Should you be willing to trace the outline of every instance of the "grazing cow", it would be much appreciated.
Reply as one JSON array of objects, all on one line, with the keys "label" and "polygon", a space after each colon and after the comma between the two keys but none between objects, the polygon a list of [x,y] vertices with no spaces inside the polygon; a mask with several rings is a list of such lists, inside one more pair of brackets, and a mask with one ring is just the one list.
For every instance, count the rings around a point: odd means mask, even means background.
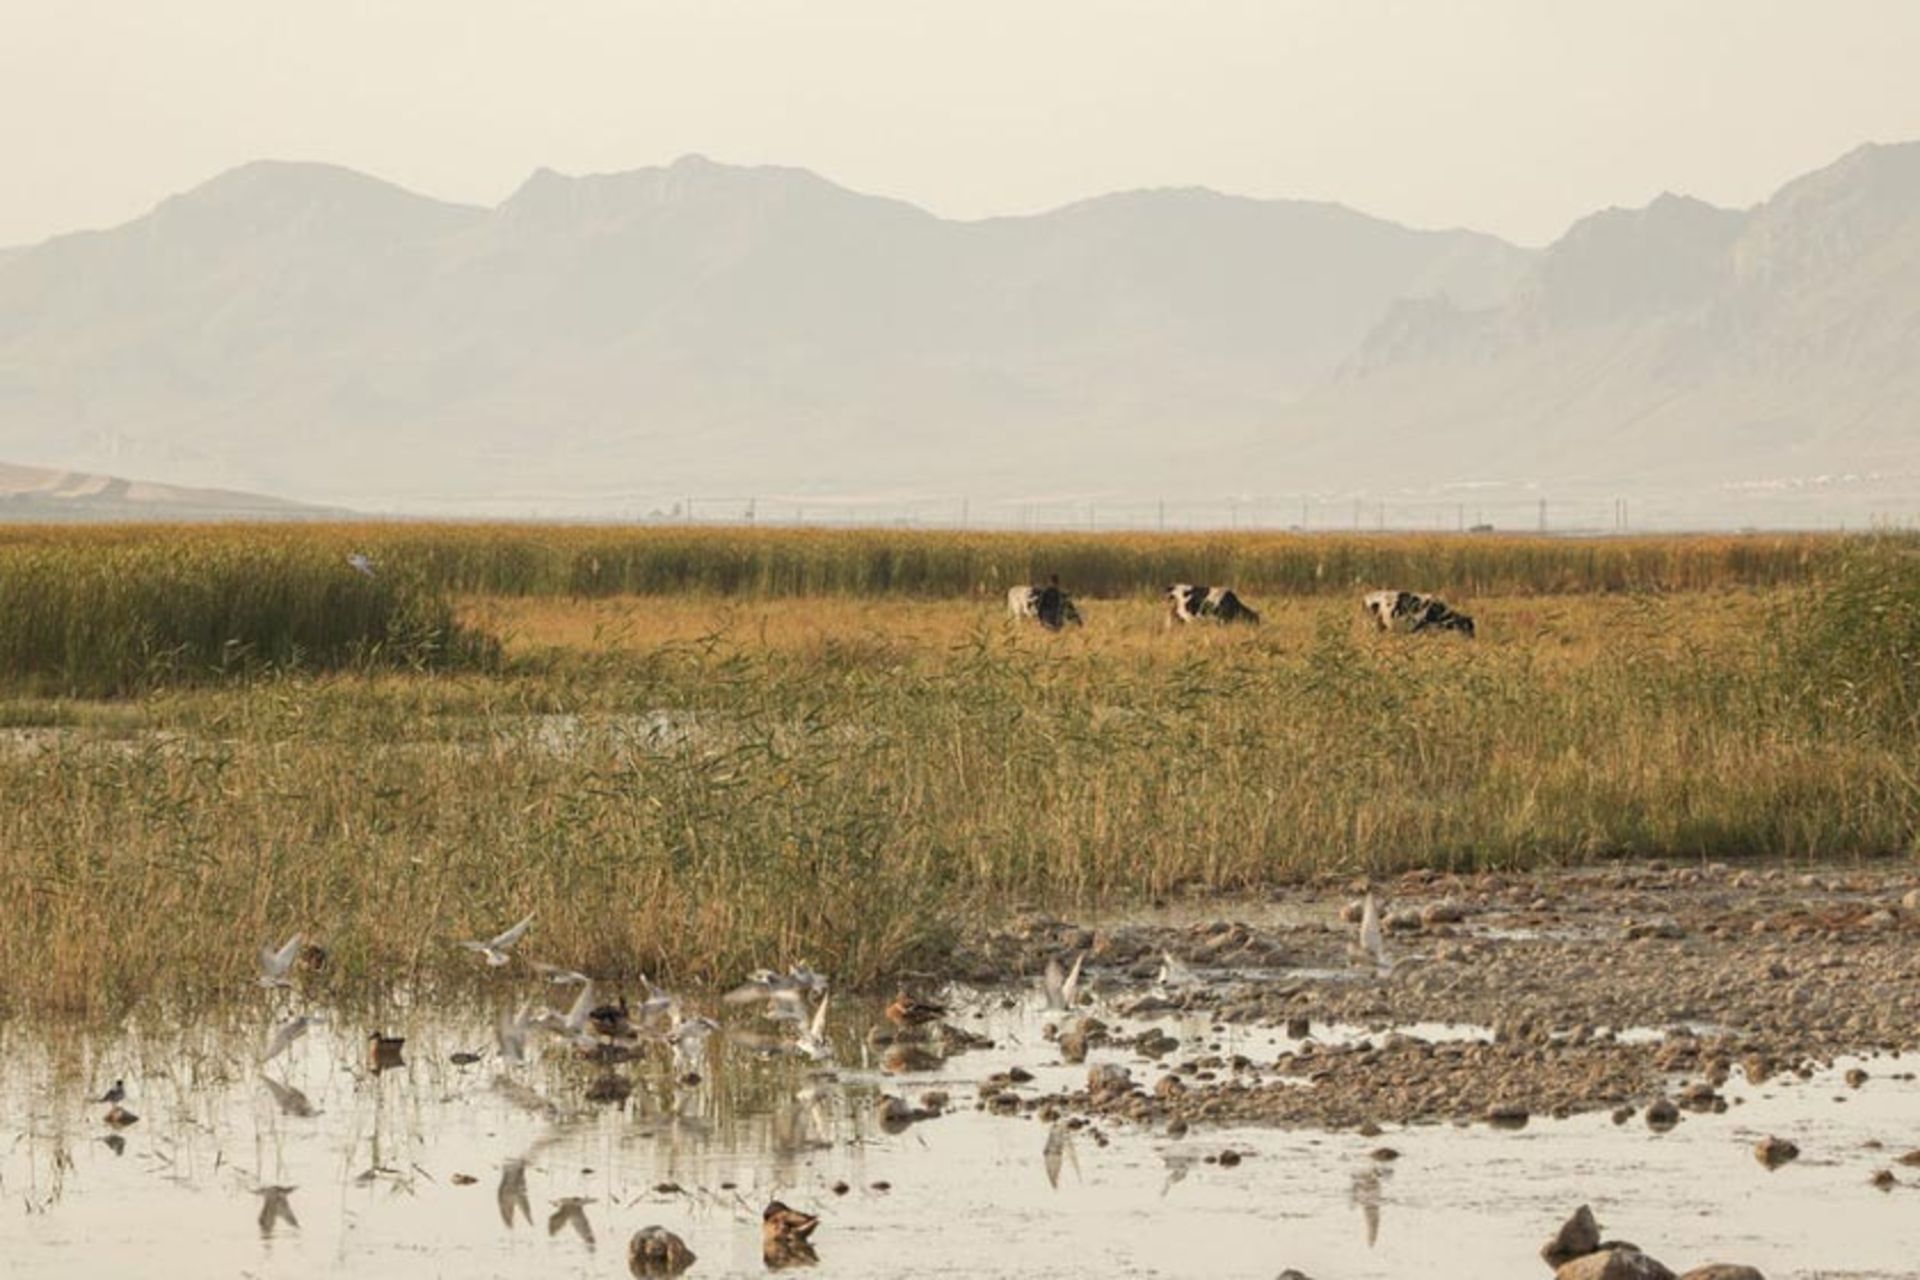
[{"label": "grazing cow", "polygon": [[1363,608],[1373,619],[1381,631],[1402,630],[1410,633],[1428,630],[1449,630],[1459,632],[1472,639],[1475,635],[1475,625],[1472,617],[1456,611],[1433,595],[1397,590],[1382,590],[1369,593],[1363,598]]},{"label": "grazing cow", "polygon": [[1013,587],[1008,593],[1008,614],[1015,619],[1034,619],[1050,630],[1060,630],[1067,624],[1082,625],[1082,619],[1070,598],[1060,587],[1057,574],[1046,584]]},{"label": "grazing cow", "polygon": [[1205,620],[1229,623],[1260,624],[1260,615],[1240,600],[1231,588],[1176,584],[1167,588],[1170,621],[1182,623]]}]

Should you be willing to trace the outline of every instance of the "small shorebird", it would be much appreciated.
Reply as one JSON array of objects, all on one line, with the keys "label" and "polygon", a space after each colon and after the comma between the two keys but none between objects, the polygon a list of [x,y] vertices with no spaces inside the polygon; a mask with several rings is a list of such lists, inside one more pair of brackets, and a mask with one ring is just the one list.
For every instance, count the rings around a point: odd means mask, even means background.
[{"label": "small shorebird", "polygon": [[260,974],[259,985],[267,989],[288,987],[292,985],[288,975],[300,953],[301,934],[296,933],[277,950],[269,944],[262,947],[258,955]]},{"label": "small shorebird", "polygon": [[1385,947],[1381,918],[1375,897],[1369,888],[1364,897],[1357,946],[1351,949],[1350,954],[1356,963],[1371,964],[1383,973],[1392,966]]},{"label": "small shorebird", "polygon": [[138,1122],[139,1116],[116,1103],[109,1109],[104,1118],[104,1122],[112,1128],[119,1129],[128,1127]]},{"label": "small shorebird", "polygon": [[126,1092],[123,1080],[117,1078],[111,1087],[97,1100],[101,1103],[108,1104],[118,1104],[126,1098]]},{"label": "small shorebird", "polygon": [[912,997],[902,988],[884,1012],[888,1020],[900,1026],[917,1026],[939,1021],[947,1015],[948,1009],[941,1004]]},{"label": "small shorebird", "polygon": [[524,936],[536,914],[531,912],[509,928],[487,941],[465,941],[460,944],[463,948],[474,951],[484,956],[488,967],[502,967],[511,961],[510,949]]},{"label": "small shorebird", "polygon": [[1178,988],[1196,985],[1199,980],[1190,967],[1167,951],[1163,950],[1163,960],[1156,979],[1159,986],[1166,988]]},{"label": "small shorebird", "polygon": [[1063,973],[1057,957],[1049,957],[1043,977],[1043,982],[1048,1010],[1061,1011],[1072,1009],[1077,998],[1085,952],[1079,952],[1075,957],[1070,971]]}]

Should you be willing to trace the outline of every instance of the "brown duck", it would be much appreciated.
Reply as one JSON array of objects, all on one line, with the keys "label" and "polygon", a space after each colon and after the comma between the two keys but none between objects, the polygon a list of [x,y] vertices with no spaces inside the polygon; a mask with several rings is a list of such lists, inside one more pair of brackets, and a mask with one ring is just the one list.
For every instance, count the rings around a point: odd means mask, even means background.
[{"label": "brown duck", "polygon": [[938,1021],[946,1017],[948,1011],[946,1007],[937,1003],[915,998],[902,989],[884,1011],[888,1020],[900,1026],[919,1026]]},{"label": "brown duck", "polygon": [[819,1217],[799,1212],[776,1200],[769,1203],[763,1212],[763,1247],[770,1248],[775,1245],[805,1244],[819,1224]]}]

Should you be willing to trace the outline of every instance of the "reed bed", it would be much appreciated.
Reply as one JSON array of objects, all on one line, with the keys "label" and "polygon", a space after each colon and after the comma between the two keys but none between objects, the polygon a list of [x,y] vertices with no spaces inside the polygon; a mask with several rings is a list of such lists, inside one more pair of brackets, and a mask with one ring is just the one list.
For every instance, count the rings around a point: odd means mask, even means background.
[{"label": "reed bed", "polygon": [[1280,602],[1259,631],[1166,630],[1150,599],[1111,602],[1086,630],[1055,636],[1006,624],[989,602],[901,603],[882,625],[869,602],[844,598],[754,609],[714,599],[703,631],[691,602],[623,614],[619,642],[563,616],[607,608],[592,600],[509,616],[531,631],[497,667],[326,676],[299,669],[234,685],[156,690],[116,711],[19,695],[0,707],[0,863],[23,909],[0,935],[0,1008],[111,1014],[154,995],[213,997],[246,989],[256,948],[300,929],[330,948],[326,983],[340,996],[487,979],[454,944],[538,911],[526,953],[613,976],[643,971],[673,983],[724,982],[750,966],[806,959],[853,985],[876,985],[906,967],[938,970],[957,936],[1026,904],[1065,913],[1189,892],[1234,893],[1312,874],[1373,875],[1416,866],[1474,869],[1617,857],[1810,859],[1914,855],[1920,810],[1910,701],[1858,686],[1899,685],[1908,642],[1884,636],[1920,616],[1920,586],[1904,549],[1802,590],[1490,599],[1482,641],[1373,636],[1343,599]]},{"label": "reed bed", "polygon": [[832,596],[983,597],[1057,572],[1071,591],[1099,599],[1151,593],[1174,581],[1224,583],[1271,598],[1336,595],[1379,586],[1400,586],[1472,596],[1694,591],[1798,585],[1816,576],[1851,544],[1844,537],[1824,535],[1568,538],[1508,535],[1156,534],[1039,534],[657,526],[603,527],[372,523],[319,525],[65,528],[0,526],[0,569],[24,550],[83,556],[124,548],[188,549],[197,561],[269,555],[340,557],[362,551],[429,590],[485,596],[589,596],[701,594],[766,598]]},{"label": "reed bed", "polygon": [[402,569],[369,578],[356,571],[325,540],[251,539],[222,532],[151,531],[140,537],[102,537],[87,531],[0,540],[0,678],[16,686],[74,695],[121,695],[172,683],[278,671],[402,666],[416,668],[481,661],[488,650],[481,638],[459,631],[449,596]]}]

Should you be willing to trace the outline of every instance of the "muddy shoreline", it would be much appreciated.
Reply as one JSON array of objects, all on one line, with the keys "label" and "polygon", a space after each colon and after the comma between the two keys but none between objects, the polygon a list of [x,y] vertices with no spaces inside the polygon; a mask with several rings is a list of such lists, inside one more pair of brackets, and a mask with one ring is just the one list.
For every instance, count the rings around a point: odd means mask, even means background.
[{"label": "muddy shoreline", "polygon": [[[1371,885],[1384,906],[1390,967],[1383,972],[1353,954],[1359,882],[1327,880],[1288,888],[1215,919],[1191,902],[1172,914],[1201,918],[1087,925],[1036,914],[978,937],[961,952],[959,975],[980,985],[1034,980],[1048,959],[1085,951],[1091,997],[1054,1021],[1055,1051],[1071,1061],[1089,1046],[1128,1044],[1141,1051],[1135,1066],[1070,1092],[989,1094],[985,1104],[1011,1113],[1118,1118],[1144,1125],[1261,1124],[1349,1129],[1395,1124],[1484,1121],[1502,1126],[1596,1111],[1665,1124],[1663,1099],[1680,1115],[1726,1108],[1719,1089],[1736,1070],[1752,1083],[1810,1074],[1843,1055],[1879,1056],[1878,1071],[1910,1080],[1920,1055],[1920,871],[1904,864],[1809,870],[1653,863],[1528,874],[1413,873]],[[1260,1060],[1224,1050],[1230,1030],[1272,1028],[1285,1036],[1283,1051]],[[1153,1031],[1153,1021],[1176,1013],[1207,1016],[1218,1035],[1184,1044]],[[1167,955],[1191,972],[1162,981]]]}]

